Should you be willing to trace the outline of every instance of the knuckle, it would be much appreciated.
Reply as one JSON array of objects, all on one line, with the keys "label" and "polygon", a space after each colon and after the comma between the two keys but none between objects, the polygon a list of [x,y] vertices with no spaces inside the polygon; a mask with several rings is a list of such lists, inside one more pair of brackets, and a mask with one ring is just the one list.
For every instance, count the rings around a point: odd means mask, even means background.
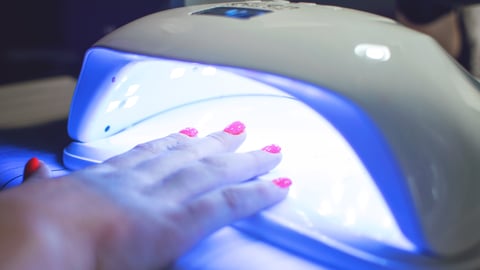
[{"label": "knuckle", "polygon": [[170,141],[166,146],[166,150],[169,151],[181,151],[193,157],[199,157],[201,153],[200,152],[199,150],[191,140],[191,139],[180,134],[172,134],[167,137]]},{"label": "knuckle", "polygon": [[175,134],[175,133],[160,139],[154,140],[136,145],[133,149],[137,151],[156,155],[163,151],[168,150],[176,150],[182,147],[182,145],[187,144],[188,140],[185,136],[181,136],[180,134]]},{"label": "knuckle", "polygon": [[233,215],[234,217],[239,216],[239,213],[241,213],[243,208],[243,202],[242,198],[238,192],[233,188],[229,187],[231,188],[226,188],[221,191],[221,195],[223,200],[225,204]]},{"label": "knuckle", "polygon": [[154,142],[145,142],[147,143],[142,143],[137,145],[132,149],[135,151],[136,151],[144,153],[152,154],[156,154],[158,150]]},{"label": "knuckle", "polygon": [[249,164],[248,164],[251,169],[252,172],[257,175],[265,173],[272,169],[279,163],[281,159],[281,155],[274,155],[266,154],[262,152],[258,151],[253,151],[255,152],[249,152],[248,154],[250,155]]},{"label": "knuckle", "polygon": [[209,201],[205,200],[199,200],[194,203],[188,204],[185,207],[185,213],[189,218],[189,220],[198,220],[203,218],[207,215],[209,216],[213,214],[215,210],[215,206]]},{"label": "knuckle", "polygon": [[207,167],[213,168],[216,169],[223,169],[228,167],[228,163],[226,159],[224,159],[217,155],[213,156],[208,156],[201,159],[200,160],[201,163]]},{"label": "knuckle", "polygon": [[187,144],[179,144],[168,148],[169,151],[173,151],[182,152],[182,155],[191,157],[191,159],[196,159],[200,157],[201,157],[201,152],[199,148],[189,143],[185,143]]},{"label": "knuckle", "polygon": [[173,133],[164,138],[167,142],[167,146],[170,147],[174,148],[178,146],[186,143],[190,141],[190,138],[178,133]]},{"label": "knuckle", "polygon": [[268,185],[256,185],[255,190],[256,194],[258,198],[267,199],[271,197],[271,189],[266,186]]},{"label": "knuckle", "polygon": [[199,160],[199,161],[202,166],[203,170],[207,172],[209,176],[210,175],[219,179],[223,179],[224,180],[230,178],[231,173],[232,175],[232,170],[229,165],[228,159],[222,158],[223,157],[216,155],[218,156],[213,156],[205,157]]},{"label": "knuckle", "polygon": [[214,133],[207,136],[207,137],[213,141],[213,142],[217,144],[222,148],[226,148],[228,144],[227,137],[222,135],[224,134],[222,133]]}]

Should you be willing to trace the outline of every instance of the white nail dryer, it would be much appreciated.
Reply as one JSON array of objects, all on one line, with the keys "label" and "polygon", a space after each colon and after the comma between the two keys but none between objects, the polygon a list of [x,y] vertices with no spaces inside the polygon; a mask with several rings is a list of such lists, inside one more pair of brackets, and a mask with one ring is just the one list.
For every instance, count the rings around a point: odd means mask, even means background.
[{"label": "white nail dryer", "polygon": [[268,180],[280,176],[290,177],[293,182],[288,198],[281,203],[253,217],[237,223],[236,227],[267,242],[334,269],[480,269],[480,105],[479,85],[429,37],[406,28],[389,19],[362,12],[330,6],[282,1],[249,1],[184,7],[152,14],[122,27],[103,38],[87,52],[71,107],[68,130],[73,142],[64,149],[64,164],[71,169],[77,169],[121,153],[140,143],[164,136],[190,126],[198,129],[202,136],[221,129],[230,122],[241,119],[247,126],[248,139],[239,151],[258,149],[273,143],[281,145],[284,158],[280,166],[259,180]]}]

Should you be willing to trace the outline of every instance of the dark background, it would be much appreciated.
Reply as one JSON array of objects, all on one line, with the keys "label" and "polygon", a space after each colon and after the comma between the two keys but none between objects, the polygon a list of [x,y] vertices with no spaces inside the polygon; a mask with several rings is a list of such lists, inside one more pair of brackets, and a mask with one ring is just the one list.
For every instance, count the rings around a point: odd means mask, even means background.
[{"label": "dark background", "polygon": [[[47,0],[40,1],[32,0],[16,0],[3,3],[0,9],[0,84],[9,83],[59,75],[69,75],[77,77],[79,73],[84,52],[101,37],[118,27],[142,16],[165,9],[182,6],[184,2],[183,0]],[[318,0],[300,2],[313,2],[353,8],[367,11],[389,17],[393,16],[394,4],[393,0]]]}]

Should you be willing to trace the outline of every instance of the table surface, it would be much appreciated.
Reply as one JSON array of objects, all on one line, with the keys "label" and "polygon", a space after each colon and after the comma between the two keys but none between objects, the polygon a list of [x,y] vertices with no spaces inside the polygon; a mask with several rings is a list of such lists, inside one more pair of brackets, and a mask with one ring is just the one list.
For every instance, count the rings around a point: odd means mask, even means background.
[{"label": "table surface", "polygon": [[69,140],[66,130],[66,124],[68,116],[70,102],[76,83],[74,78],[66,76],[61,76],[0,86],[0,107],[2,111],[0,118],[0,190],[7,187],[11,187],[20,184],[23,174],[23,167],[27,160],[35,156],[41,159],[51,167],[53,176],[65,173],[61,160],[61,155],[64,147],[68,144]]}]

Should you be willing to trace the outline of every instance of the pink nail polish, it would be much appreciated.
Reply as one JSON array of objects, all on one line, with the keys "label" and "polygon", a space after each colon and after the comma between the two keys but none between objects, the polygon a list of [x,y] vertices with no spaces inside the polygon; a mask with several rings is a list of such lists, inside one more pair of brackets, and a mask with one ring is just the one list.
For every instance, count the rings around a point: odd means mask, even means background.
[{"label": "pink nail polish", "polygon": [[244,132],[245,128],[245,125],[241,122],[239,121],[235,121],[237,122],[234,122],[224,129],[224,132],[228,133],[232,135],[238,135]]},{"label": "pink nail polish", "polygon": [[275,153],[280,153],[281,151],[281,147],[277,145],[273,144],[271,145],[265,146],[262,150],[270,153],[277,154]]},{"label": "pink nail polish", "polygon": [[178,132],[180,133],[190,137],[196,137],[198,133],[198,130],[194,128],[185,128]]},{"label": "pink nail polish", "polygon": [[282,177],[283,178],[278,178],[271,181],[276,185],[281,188],[288,188],[292,183],[291,179]]}]

